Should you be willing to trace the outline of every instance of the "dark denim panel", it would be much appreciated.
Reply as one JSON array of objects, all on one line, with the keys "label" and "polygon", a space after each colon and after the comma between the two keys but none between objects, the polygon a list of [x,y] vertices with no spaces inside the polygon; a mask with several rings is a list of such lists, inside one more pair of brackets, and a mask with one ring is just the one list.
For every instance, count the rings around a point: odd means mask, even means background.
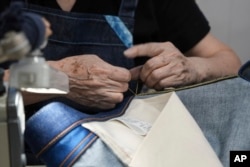
[{"label": "dark denim panel", "polygon": [[[30,117],[27,121],[25,133],[25,140],[35,154],[47,164],[51,166],[55,163],[58,164],[63,160],[66,155],[72,155],[67,161],[61,163],[68,165],[72,164],[80,154],[84,152],[91,142],[93,140],[90,140],[84,144],[80,144],[88,135],[85,128],[81,128],[81,135],[76,137],[82,136],[79,140],[79,145],[73,142],[74,144],[70,142],[64,146],[60,144],[67,139],[77,129],[81,126],[81,123],[91,121],[104,121],[116,117],[121,116],[125,111],[134,94],[129,91],[124,94],[125,96],[123,102],[119,103],[114,109],[110,110],[91,109],[91,108],[77,104],[65,98],[60,98],[54,99],[25,108],[31,111],[36,110],[35,114]],[[28,8],[23,10],[34,12],[43,16],[51,22],[51,26],[53,31],[53,35],[49,39],[47,47],[43,50],[45,58],[48,60],[58,60],[70,56],[89,54],[95,54],[105,61],[113,65],[124,67],[128,69],[134,67],[134,60],[125,58],[123,51],[127,48],[122,39],[117,36],[116,32],[106,21],[105,16],[101,15],[89,14],[73,13],[32,5],[28,5]],[[136,7],[137,1],[123,0],[121,5],[120,12],[121,15],[118,21],[122,21],[129,31],[133,34],[134,15],[134,11]],[[130,84],[130,88],[134,93],[137,88],[137,83],[135,82]],[[60,146],[64,148],[63,154],[60,154],[60,151],[56,151]],[[49,158],[54,155],[55,162]],[[74,151],[77,145],[79,149],[75,153]]]},{"label": "dark denim panel", "polygon": [[58,142],[56,143],[46,151],[42,153],[39,157],[41,159],[45,162],[47,167],[54,167],[61,166],[66,167],[71,166],[82,153],[84,150],[88,148],[91,144],[95,142],[98,137],[93,133],[86,129],[81,126],[77,127],[71,131]]},{"label": "dark denim panel", "polygon": [[250,60],[244,64],[240,69],[238,73],[239,76],[249,82],[250,82]]},{"label": "dark denim panel", "polygon": [[135,7],[137,6],[138,2],[138,0],[129,0],[131,1],[122,0],[121,2],[121,6],[119,12],[119,14],[117,14],[121,17],[129,17],[133,18],[135,14]]},{"label": "dark denim panel", "polygon": [[95,121],[104,121],[116,117],[121,116],[125,111],[129,103],[133,99],[132,95],[131,97],[127,97],[113,109],[105,112],[101,112],[94,114],[87,114],[83,111],[81,112],[62,103],[56,102],[52,102],[43,107],[29,119],[26,123],[25,138],[28,144],[32,146],[32,151],[37,154],[41,153],[51,146],[76,127],[80,125],[84,122]]}]

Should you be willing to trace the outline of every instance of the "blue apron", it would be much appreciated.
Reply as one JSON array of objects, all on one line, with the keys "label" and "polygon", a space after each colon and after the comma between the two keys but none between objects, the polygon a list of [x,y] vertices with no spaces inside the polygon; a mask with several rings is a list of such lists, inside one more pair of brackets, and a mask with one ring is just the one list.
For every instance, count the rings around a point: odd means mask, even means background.
[{"label": "blue apron", "polygon": [[[58,60],[70,56],[86,54],[95,54],[105,61],[116,66],[124,67],[128,69],[134,67],[134,60],[126,58],[123,54],[124,50],[132,46],[133,42],[132,32],[133,32],[135,10],[137,5],[137,0],[122,0],[119,11],[118,16],[75,13],[64,12],[64,11],[28,4],[27,8],[23,10],[34,12],[43,16],[52,23],[51,26],[53,33],[48,42],[47,46],[44,50],[44,57],[48,60]],[[25,140],[37,157],[43,161],[48,166],[54,167],[59,166],[72,166],[74,163],[88,148],[98,137],[92,132],[82,127],[81,123],[89,121],[104,121],[122,115],[125,111],[127,106],[134,96],[130,91],[125,93],[123,102],[119,103],[113,110],[104,110],[92,109],[75,103],[66,99],[59,98],[25,108],[28,110],[39,110],[26,121]],[[133,93],[137,89],[137,82],[131,82],[129,86]]]}]

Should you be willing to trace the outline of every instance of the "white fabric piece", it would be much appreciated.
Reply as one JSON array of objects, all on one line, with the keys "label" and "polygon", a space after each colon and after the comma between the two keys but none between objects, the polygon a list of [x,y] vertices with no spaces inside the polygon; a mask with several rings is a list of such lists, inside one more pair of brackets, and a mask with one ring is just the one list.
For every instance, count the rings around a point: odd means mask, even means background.
[{"label": "white fabric piece", "polygon": [[88,122],[81,125],[96,133],[113,151],[124,163],[131,167],[163,167],[168,166],[181,167],[185,166],[200,167],[222,167],[222,165],[198,126],[185,107],[174,92],[169,93],[157,94],[146,96],[136,96],[131,102],[123,116],[104,122]]}]

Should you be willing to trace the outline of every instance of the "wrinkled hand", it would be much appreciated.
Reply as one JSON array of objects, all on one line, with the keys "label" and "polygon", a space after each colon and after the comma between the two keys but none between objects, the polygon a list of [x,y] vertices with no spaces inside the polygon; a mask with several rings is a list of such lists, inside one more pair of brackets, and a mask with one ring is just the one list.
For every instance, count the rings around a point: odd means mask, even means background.
[{"label": "wrinkled hand", "polygon": [[145,44],[137,45],[129,49],[124,52],[125,56],[131,58],[147,56],[151,58],[142,66],[136,67],[130,70],[132,75],[132,79],[141,79],[149,88],[153,88],[157,90],[160,90],[164,88],[171,87],[177,87],[195,82],[196,78],[196,72],[188,58],[183,55],[172,43],[168,42],[164,43],[149,43]]},{"label": "wrinkled hand", "polygon": [[116,67],[105,62],[96,55],[82,55],[78,56],[74,56],[65,58],[59,61],[53,62],[49,62],[53,67],[65,73],[69,76],[70,84],[70,92],[66,97],[80,104],[85,105],[90,107],[94,107],[104,109],[109,109],[115,107],[115,105],[123,100],[123,92],[128,91],[128,82],[130,81],[131,77],[129,70],[120,67]]}]

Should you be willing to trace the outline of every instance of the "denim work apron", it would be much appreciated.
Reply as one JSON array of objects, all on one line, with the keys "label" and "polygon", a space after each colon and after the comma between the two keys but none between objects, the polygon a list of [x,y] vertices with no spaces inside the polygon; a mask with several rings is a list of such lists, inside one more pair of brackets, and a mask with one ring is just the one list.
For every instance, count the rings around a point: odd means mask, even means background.
[{"label": "denim work apron", "polygon": [[[138,1],[122,0],[119,11],[118,16],[75,13],[64,12],[64,11],[28,4],[26,11],[34,12],[43,16],[52,23],[51,25],[53,32],[44,51],[44,57],[48,60],[58,60],[65,57],[83,54],[96,54],[105,61],[116,66],[124,67],[128,69],[134,67],[134,60],[123,57],[123,52],[126,48],[131,47],[133,43],[133,39],[132,35],[134,23],[134,14]],[[127,105],[133,97],[133,93],[127,91],[125,94],[124,100],[113,109],[107,111],[95,110],[95,114],[87,114],[92,111],[87,107],[79,105],[65,99],[56,99],[45,103],[37,104],[39,110],[33,115],[28,120],[26,124],[25,136],[25,140],[37,157],[43,161],[48,166],[54,167],[57,166],[72,166],[77,159],[85,152],[98,137],[93,133],[81,126],[81,123],[89,121],[104,121],[122,115],[125,111]],[[136,91],[137,87],[137,82],[131,82],[129,86],[132,92]],[[36,110],[34,106],[27,109]]]}]

